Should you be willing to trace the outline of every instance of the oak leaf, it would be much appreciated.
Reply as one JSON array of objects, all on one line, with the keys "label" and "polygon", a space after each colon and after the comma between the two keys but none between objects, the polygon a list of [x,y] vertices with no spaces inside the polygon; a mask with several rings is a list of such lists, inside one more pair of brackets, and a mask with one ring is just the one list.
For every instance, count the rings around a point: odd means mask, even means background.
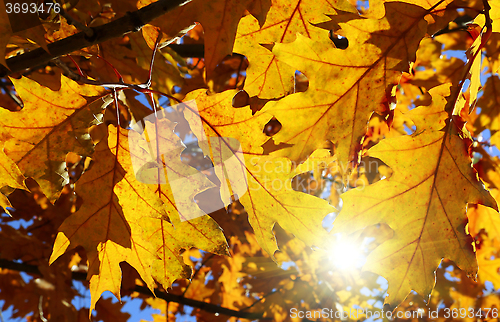
[{"label": "oak leaf", "polygon": [[23,101],[25,107],[20,111],[12,112],[0,108],[0,136],[5,139],[4,150],[5,154],[15,162],[24,176],[36,179],[46,196],[52,201],[56,199],[64,184],[68,183],[67,174],[64,161],[67,153],[72,152],[82,155],[91,155],[94,146],[87,131],[91,124],[96,121],[96,115],[100,113],[107,103],[103,99],[107,94],[103,88],[89,85],[80,85],[65,77],[61,77],[61,88],[57,91],[53,91],[28,78],[12,79],[17,92]]},{"label": "oak leaf", "polygon": [[500,259],[497,255],[497,248],[491,245],[488,245],[490,243],[485,243],[486,245],[482,245],[480,249],[477,252],[477,260],[479,268],[478,272],[478,276],[480,280],[484,282],[489,281],[492,283],[495,288],[500,287]]},{"label": "oak leaf", "polygon": [[[10,158],[6,156],[3,150],[0,145],[0,188],[7,186],[13,188],[28,190],[24,182],[25,178],[17,166]],[[7,208],[12,206],[11,205],[8,199],[4,194],[0,192],[0,207],[3,208],[6,213],[10,214]]]},{"label": "oak leaf", "polygon": [[[214,69],[222,60],[227,55],[231,54],[238,24],[246,9],[255,9],[257,17],[262,18],[264,15],[264,11],[268,9],[266,5],[257,6],[251,5],[253,0],[221,0],[209,1],[193,0],[162,17],[155,20],[150,24],[157,26],[169,36],[174,37],[185,28],[193,25],[195,21],[200,22],[204,29],[205,35],[205,60],[207,79],[212,79]],[[140,7],[144,6],[154,1],[151,0],[140,0],[138,6]]]},{"label": "oak leaf", "polygon": [[[472,237],[477,238],[483,229],[485,230],[488,236],[488,239],[495,242],[500,241],[500,214],[492,208],[479,205],[471,205],[468,209],[467,213],[468,219],[468,230]],[[484,157],[484,159],[479,161],[475,166],[479,168],[481,179],[484,181],[487,188],[498,203],[500,199],[500,176],[498,175],[500,168],[499,164],[500,160],[496,157],[492,158],[488,157]]]},{"label": "oak leaf", "polygon": [[[272,257],[277,248],[273,228],[276,223],[302,240],[309,246],[325,244],[326,231],[321,226],[322,219],[335,209],[324,200],[301,192],[294,191],[291,187],[291,179],[300,173],[314,170],[312,162],[308,162],[295,168],[289,159],[263,156],[262,145],[269,139],[261,130],[271,117],[265,113],[259,113],[253,116],[249,107],[235,108],[231,107],[231,99],[237,91],[228,91],[208,97],[204,90],[190,92],[185,99],[196,101],[197,109],[184,108],[184,116],[190,124],[194,134],[198,139],[204,154],[210,158],[216,167],[215,171],[221,183],[221,194],[225,206],[230,202],[227,186],[236,187],[238,197],[248,213],[250,223],[262,248]],[[219,152],[222,148],[232,151],[238,162],[231,165],[231,169],[227,169]],[[236,182],[226,175],[231,171],[237,171],[247,180]],[[226,138],[233,138],[239,142],[239,150],[235,148]],[[324,150],[321,157],[326,157]]]},{"label": "oak leaf", "polygon": [[500,130],[500,95],[499,97],[500,89],[500,78],[496,75],[491,75],[486,82],[483,91],[483,95],[479,99],[477,103],[481,109],[481,113],[474,124],[478,132],[482,132],[483,130],[488,129],[494,133]]},{"label": "oak leaf", "polygon": [[[335,144],[339,162],[345,165],[350,161],[357,161],[357,150],[370,116],[375,111],[382,113],[387,112],[392,88],[397,83],[402,71],[408,70],[410,61],[414,60],[416,49],[425,32],[427,23],[424,18],[432,11],[410,4],[389,2],[385,4],[385,16],[379,19],[354,18],[351,13],[339,14],[332,17],[332,22],[337,23],[350,43],[346,50],[336,48],[332,42],[318,42],[299,35],[292,44],[276,44],[272,50],[278,59],[296,68],[309,78],[309,88],[304,92],[290,95],[277,102],[269,102],[263,110],[275,116],[284,128],[272,138],[277,143],[291,144],[285,155],[295,161],[304,160],[316,149]],[[401,29],[396,33],[390,28],[397,24]]]},{"label": "oak leaf", "polygon": [[214,186],[202,173],[181,161],[181,154],[185,146],[174,132],[174,124],[163,116],[163,111],[159,111],[144,121],[144,127],[129,133],[129,143],[132,160],[133,168],[137,180],[148,184],[149,189],[162,201],[170,223],[160,219],[150,218],[145,218],[143,227],[145,236],[154,246],[160,259],[154,262],[152,270],[154,278],[163,284],[166,290],[178,278],[189,278],[191,273],[190,267],[185,264],[179,255],[183,249],[194,247],[210,252],[223,255],[227,253],[227,243],[223,234],[217,223],[202,210],[194,200],[196,195]]},{"label": "oak leaf", "polygon": [[496,202],[484,188],[471,166],[466,146],[453,122],[447,121],[448,114],[444,110],[446,103],[444,96],[450,95],[447,85],[430,90],[434,100],[430,107],[422,106],[411,111],[411,116],[418,127],[414,135],[383,140],[367,152],[372,157],[379,158],[395,171],[390,178],[378,182],[361,190],[351,190],[343,195],[343,207],[331,233],[351,233],[369,225],[384,223],[390,226],[394,231],[394,237],[377,248],[369,255],[365,268],[386,278],[389,283],[387,303],[393,307],[402,302],[410,291],[414,290],[428,299],[435,283],[434,274],[443,257],[451,259],[470,276],[477,275],[477,264],[471,244],[472,240],[465,232],[466,218],[465,213],[466,203],[480,203],[496,209]]},{"label": "oak leaf", "polygon": [[[345,12],[348,6],[342,1],[332,3],[325,1],[286,1],[274,0],[266,18],[265,23],[261,26],[255,17],[248,15],[241,19],[238,28],[233,51],[245,55],[250,61],[244,88],[250,95],[265,99],[270,99],[283,96],[292,92],[294,84],[294,75],[295,69],[285,63],[278,61],[274,54],[263,46],[265,44],[270,45],[274,42],[279,43],[288,43],[294,41],[297,33],[318,41],[328,38],[328,31],[314,25],[328,21],[326,14],[332,14],[337,13],[335,9],[342,4]],[[350,12],[356,12],[355,7],[350,7]]]},{"label": "oak leaf", "polygon": [[120,300],[121,271],[119,263],[125,261],[135,268],[149,288],[153,289],[154,283],[151,273],[152,262],[157,259],[156,250],[143,233],[143,225],[151,224],[144,219],[155,218],[166,218],[166,214],[161,201],[146,185],[136,180],[132,167],[128,145],[128,131],[109,125],[107,136],[99,142],[93,155],[96,161],[91,169],[83,174],[76,184],[75,192],[85,198],[85,202],[79,210],[64,221],[59,230],[50,259],[50,264],[71,248],[81,245],[86,251],[89,264],[88,275],[92,297],[90,311],[92,311],[102,292],[109,290]]},{"label": "oak leaf", "polygon": [[[121,279],[120,262],[125,261],[135,268],[145,282],[152,290],[154,283],[153,278],[168,288],[177,278],[190,278],[191,268],[184,263],[180,254],[182,250],[194,247],[219,254],[227,254],[227,245],[221,230],[215,222],[198,208],[193,199],[194,195],[210,186],[210,182],[194,169],[181,162],[180,156],[183,146],[180,140],[173,132],[173,125],[164,117],[153,123],[146,121],[143,131],[150,140],[144,139],[138,131],[118,129],[110,125],[108,129],[108,136],[99,142],[93,155],[96,161],[91,170],[85,172],[76,184],[75,193],[87,197],[82,207],[62,224],[51,257],[51,263],[70,248],[80,245],[85,248],[89,262],[90,287],[92,296],[91,311],[103,291],[108,290],[120,299],[120,283]],[[189,176],[190,184],[180,183],[180,189],[172,177],[172,173],[180,178]],[[169,174],[170,184],[166,181],[164,170],[156,162],[173,169]],[[151,149],[158,152],[153,154],[149,153]],[[174,194],[171,187],[178,188]],[[181,218],[192,220],[181,222]],[[158,175],[158,170],[164,176]]]}]

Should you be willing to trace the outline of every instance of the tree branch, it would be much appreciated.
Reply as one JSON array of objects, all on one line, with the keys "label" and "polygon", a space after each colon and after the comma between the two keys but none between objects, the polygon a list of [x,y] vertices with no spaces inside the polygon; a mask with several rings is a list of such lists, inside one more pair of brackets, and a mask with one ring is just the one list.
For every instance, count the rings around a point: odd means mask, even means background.
[{"label": "tree branch", "polygon": [[130,32],[134,32],[139,30],[146,24],[166,13],[192,0],[160,0],[133,12],[128,12],[125,16],[103,25],[91,28],[94,35],[90,38],[83,32],[73,35],[50,44],[48,44],[49,53],[40,48],[7,59],[8,70],[5,66],[0,65],[0,77],[4,77],[12,73],[21,71],[27,68],[46,64],[53,59],[70,53],[105,41],[114,38],[122,36]]},{"label": "tree branch", "polygon": [[167,46],[175,51],[182,57],[203,58],[204,56],[204,45],[202,44],[171,44]]},{"label": "tree branch", "polygon": [[[222,314],[235,317],[248,319],[253,320],[258,319],[262,319],[263,314],[259,312],[254,313],[248,312],[238,311],[222,307],[209,303],[195,300],[183,297],[182,296],[163,292],[155,290],[156,297],[163,299],[168,302],[174,302],[182,304],[201,309],[205,311],[215,313]],[[134,291],[143,294],[153,296],[151,292],[147,287],[135,285]]]},{"label": "tree branch", "polygon": [[[164,292],[156,289],[154,295],[147,287],[136,285],[133,290],[134,291],[144,295],[153,296],[163,299],[168,302],[173,302],[201,309],[207,312],[216,313],[239,318],[250,319],[248,320],[262,319],[263,313],[257,312],[253,313],[249,312],[238,311],[222,307],[217,305],[188,298],[178,295]],[[19,263],[3,259],[0,259],[0,268],[2,268],[34,274],[42,275],[37,266],[23,263]],[[86,273],[80,272],[72,272],[72,279],[77,280],[86,280]]]}]

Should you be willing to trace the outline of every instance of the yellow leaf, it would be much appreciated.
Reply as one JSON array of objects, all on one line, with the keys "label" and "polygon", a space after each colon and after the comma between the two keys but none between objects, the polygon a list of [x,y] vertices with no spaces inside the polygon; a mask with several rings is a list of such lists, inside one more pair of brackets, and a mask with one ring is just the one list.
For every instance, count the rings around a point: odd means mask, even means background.
[{"label": "yellow leaf", "polygon": [[24,102],[24,108],[20,111],[13,112],[0,108],[0,136],[5,139],[4,150],[5,154],[15,162],[24,176],[36,179],[46,196],[52,201],[56,199],[64,184],[68,183],[67,174],[65,170],[65,158],[67,153],[71,151],[81,155],[88,155],[92,153],[94,146],[87,131],[92,122],[96,121],[95,115],[99,113],[106,105],[102,98],[106,95],[105,89],[97,86],[80,85],[65,77],[61,77],[61,88],[57,91],[53,91],[27,78],[11,79],[18,94]]},{"label": "yellow leaf", "polygon": [[[382,19],[354,19],[350,13],[333,16],[333,22],[338,23],[350,43],[346,50],[336,48],[332,42],[316,42],[303,36],[298,36],[294,42],[289,44],[276,44],[273,48],[273,52],[279,59],[304,73],[309,78],[309,88],[304,92],[290,95],[276,102],[269,102],[263,110],[276,117],[283,127],[273,138],[276,143],[291,144],[285,155],[295,161],[304,160],[316,149],[327,147],[332,141],[336,146],[336,153],[340,162],[345,165],[349,161],[357,161],[357,153],[361,138],[366,131],[366,126],[372,112],[387,112],[392,88],[398,81],[401,71],[408,70],[409,64],[414,58],[416,49],[425,32],[427,23],[424,18],[430,12],[414,5],[390,2],[385,4],[386,14]],[[401,29],[396,33],[390,28],[397,24]]]},{"label": "yellow leaf", "polygon": [[[158,219],[150,218],[144,219],[144,235],[154,246],[160,259],[154,262],[152,272],[155,279],[161,283],[166,290],[177,278],[189,278],[191,274],[190,267],[185,264],[179,255],[182,250],[194,247],[210,252],[223,255],[227,254],[227,243],[223,234],[217,223],[204,212],[194,201],[195,196],[209,188],[215,186],[202,173],[181,161],[181,153],[185,146],[173,131],[175,125],[170,121],[160,111],[144,119],[145,127],[129,133],[129,140],[130,152],[135,175],[138,180],[147,184],[152,192],[162,200],[171,223]],[[212,205],[218,205],[212,198]]]},{"label": "yellow leaf", "polygon": [[[209,156],[216,167],[215,171],[221,183],[221,193],[225,206],[230,202],[228,186],[240,200],[248,213],[249,219],[261,247],[272,256],[277,249],[273,228],[276,223],[302,240],[309,246],[325,244],[326,233],[321,224],[324,217],[335,210],[325,200],[300,192],[294,191],[291,187],[291,180],[295,175],[315,169],[308,163],[294,170],[289,159],[263,156],[261,146],[269,139],[261,130],[271,117],[265,113],[257,113],[253,117],[250,108],[232,108],[231,99],[237,91],[228,91],[212,96],[207,96],[204,90],[189,93],[185,99],[195,100],[197,109],[189,105],[183,109],[186,120],[190,123],[193,133],[199,139],[199,144],[205,155]],[[223,161],[228,158],[220,154],[221,150],[231,151],[235,158],[235,162],[228,163]],[[232,176],[228,177],[229,172],[233,172]],[[236,149],[234,142],[239,143]]]},{"label": "yellow leaf", "polygon": [[492,26],[492,31],[495,32],[500,32],[500,3],[497,1],[488,1],[491,7],[490,13],[490,17],[493,21]]},{"label": "yellow leaf", "polygon": [[484,87],[483,94],[479,99],[477,103],[481,109],[481,113],[476,120],[474,125],[477,129],[478,133],[488,128],[491,131],[496,131],[500,130],[500,97],[498,94],[500,91],[500,79],[497,75],[493,75],[488,78]]},{"label": "yellow leaf", "polygon": [[3,149],[0,149],[0,187],[9,186],[13,188],[28,190],[24,182],[25,178],[15,163],[8,157],[4,153]]},{"label": "yellow leaf", "polygon": [[11,215],[7,208],[12,207],[11,203],[10,202],[6,196],[2,193],[0,193],[0,207],[3,208],[4,212],[10,215]]},{"label": "yellow leaf", "polygon": [[301,173],[312,170],[312,167],[302,167],[292,172],[292,162],[286,158],[274,158],[247,156],[245,160],[248,182],[248,192],[239,199],[248,213],[249,221],[253,228],[260,246],[273,257],[274,253],[278,249],[273,231],[274,226],[277,222],[282,228],[291,233],[304,242],[308,246],[326,246],[328,243],[326,231],[322,226],[322,221],[328,213],[336,212],[334,208],[326,201],[311,195],[293,190],[291,184],[292,178]]},{"label": "yellow leaf", "polygon": [[[154,287],[153,277],[167,288],[177,279],[190,277],[191,271],[180,255],[183,249],[194,247],[218,254],[227,254],[227,245],[225,238],[216,222],[208,216],[196,218],[204,214],[193,200],[194,195],[212,185],[201,173],[181,162],[180,153],[183,148],[181,141],[173,132],[173,124],[164,118],[152,123],[146,120],[144,132],[147,140],[137,131],[108,127],[108,138],[100,141],[93,156],[97,160],[90,171],[85,172],[76,184],[76,193],[86,198],[84,205],[64,222],[57,237],[51,257],[51,263],[68,249],[80,245],[86,249],[89,262],[90,287],[92,295],[91,311],[102,292],[110,290],[118,299],[121,279],[120,262],[125,261],[137,270],[150,289]],[[168,182],[163,166],[168,167]],[[182,183],[179,179],[189,180]],[[152,163],[154,167],[146,167]],[[150,153],[151,148],[156,152]]]},{"label": "yellow leaf", "polygon": [[214,186],[202,173],[182,162],[180,156],[185,147],[179,138],[173,132],[174,125],[167,119],[162,117],[159,111],[157,119],[154,114],[145,119],[145,127],[137,131],[131,131],[129,135],[129,144],[134,172],[137,180],[150,185],[155,194],[164,200],[167,206],[168,216],[173,223],[193,219],[206,214],[194,202],[194,196]]},{"label": "yellow leaf", "polygon": [[80,245],[85,248],[89,264],[88,275],[92,297],[90,311],[92,311],[102,292],[109,290],[120,300],[121,275],[120,262],[125,261],[137,270],[150,289],[154,288],[154,283],[151,273],[151,267],[157,258],[156,251],[152,244],[143,233],[143,225],[150,225],[150,218],[167,218],[161,201],[148,186],[136,180],[132,167],[128,146],[128,130],[118,129],[111,125],[108,128],[108,138],[100,141],[96,148],[94,155],[96,161],[91,170],[85,172],[76,184],[75,192],[85,198],[85,202],[78,211],[65,220],[61,227],[56,239],[50,260],[51,264],[68,249]]},{"label": "yellow leaf", "polygon": [[[483,228],[488,235],[488,239],[495,242],[500,241],[500,215],[498,212],[491,208],[480,205],[474,205],[468,208],[467,215],[469,220],[468,225],[468,230],[472,237],[476,238],[480,233]],[[483,158],[475,165],[481,174],[481,177],[485,183],[491,194],[497,201],[500,200],[500,159],[496,157],[491,158],[487,156],[483,156]]]},{"label": "yellow leaf", "polygon": [[245,179],[244,154],[261,154],[263,150],[261,146],[269,139],[262,131],[266,123],[271,119],[270,115],[264,114],[252,115],[250,108],[232,108],[231,99],[238,91],[230,90],[216,95],[208,96],[205,90],[199,90],[189,93],[185,98],[195,104],[189,104],[183,109],[184,115],[190,126],[193,133],[198,139],[198,143],[204,154],[212,160],[215,172],[221,182],[221,197],[225,207],[231,202],[231,195],[236,195],[240,197],[245,193],[248,186]]},{"label": "yellow leaf", "polygon": [[[497,252],[497,248],[483,245],[477,252],[477,259],[479,268],[478,272],[478,276],[480,280],[484,283],[486,281],[490,281],[497,290],[500,286],[500,275],[499,271],[500,267],[500,259],[495,256]],[[490,258],[495,255],[494,259]]]},{"label": "yellow leaf", "polygon": [[[25,178],[17,166],[10,158],[6,156],[0,144],[0,188],[7,186],[19,189],[28,190],[24,182]],[[9,210],[8,212],[7,207],[12,207],[8,199],[4,194],[0,193],[0,207],[2,207],[6,213],[10,215]]]},{"label": "yellow leaf", "polygon": [[444,128],[440,128],[442,116],[434,119],[435,123],[427,125],[424,121],[425,110],[432,115],[437,112],[438,104],[443,112],[445,101],[440,90],[436,93],[432,93],[435,104],[430,107],[420,107],[414,110],[412,117],[418,126],[415,135],[383,140],[367,152],[372,157],[379,158],[395,171],[390,178],[378,182],[361,190],[352,190],[342,195],[343,207],[334,225],[333,233],[350,233],[377,223],[387,223],[394,231],[394,237],[385,242],[371,253],[364,268],[381,275],[389,281],[389,297],[385,300],[393,307],[399,305],[412,289],[428,298],[434,286],[435,280],[435,271],[443,257],[452,260],[471,277],[477,274],[477,265],[471,243],[472,239],[464,232],[467,219],[465,212],[467,203],[480,203],[496,209],[496,202],[483,187],[472,168],[466,145],[459,135],[453,122],[447,122]]},{"label": "yellow leaf", "polygon": [[[325,39],[328,41],[328,30],[319,28],[315,25],[329,20],[325,14],[336,14],[335,5],[345,4],[341,1],[332,3],[325,1],[288,1],[274,0],[266,18],[265,24],[261,27],[256,18],[250,15],[245,16],[239,23],[233,51],[247,56],[250,64],[248,69],[244,88],[250,95],[265,99],[270,99],[283,96],[293,91],[295,69],[284,63],[277,60],[273,53],[266,49],[260,44],[283,43],[294,41],[298,32],[309,38],[320,41]],[[351,7],[350,12],[356,12],[355,8]]]}]

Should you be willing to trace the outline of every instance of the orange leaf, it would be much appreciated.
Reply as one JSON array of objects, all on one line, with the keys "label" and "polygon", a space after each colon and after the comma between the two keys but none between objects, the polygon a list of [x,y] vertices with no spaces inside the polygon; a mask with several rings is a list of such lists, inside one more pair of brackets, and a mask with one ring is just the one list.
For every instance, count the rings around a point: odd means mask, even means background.
[{"label": "orange leaf", "polygon": [[[200,22],[203,27],[205,34],[205,60],[207,79],[213,78],[213,71],[226,55],[231,54],[238,24],[246,9],[250,7],[252,0],[216,0],[210,1],[194,0],[184,5],[153,21],[151,24],[157,26],[168,35],[172,37],[176,36],[183,29],[194,24],[195,21]],[[152,0],[141,0],[138,5],[141,7],[153,2]],[[262,11],[258,13],[262,16]],[[260,6],[265,9],[266,6]]]}]

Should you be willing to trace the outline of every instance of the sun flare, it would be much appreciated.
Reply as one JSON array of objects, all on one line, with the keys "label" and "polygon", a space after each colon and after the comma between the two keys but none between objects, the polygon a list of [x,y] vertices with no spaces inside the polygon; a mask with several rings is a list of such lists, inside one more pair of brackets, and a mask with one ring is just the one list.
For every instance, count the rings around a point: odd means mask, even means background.
[{"label": "sun flare", "polygon": [[366,260],[364,253],[360,244],[354,241],[347,238],[343,238],[340,236],[330,250],[328,256],[330,261],[337,269],[345,271],[361,268]]}]

